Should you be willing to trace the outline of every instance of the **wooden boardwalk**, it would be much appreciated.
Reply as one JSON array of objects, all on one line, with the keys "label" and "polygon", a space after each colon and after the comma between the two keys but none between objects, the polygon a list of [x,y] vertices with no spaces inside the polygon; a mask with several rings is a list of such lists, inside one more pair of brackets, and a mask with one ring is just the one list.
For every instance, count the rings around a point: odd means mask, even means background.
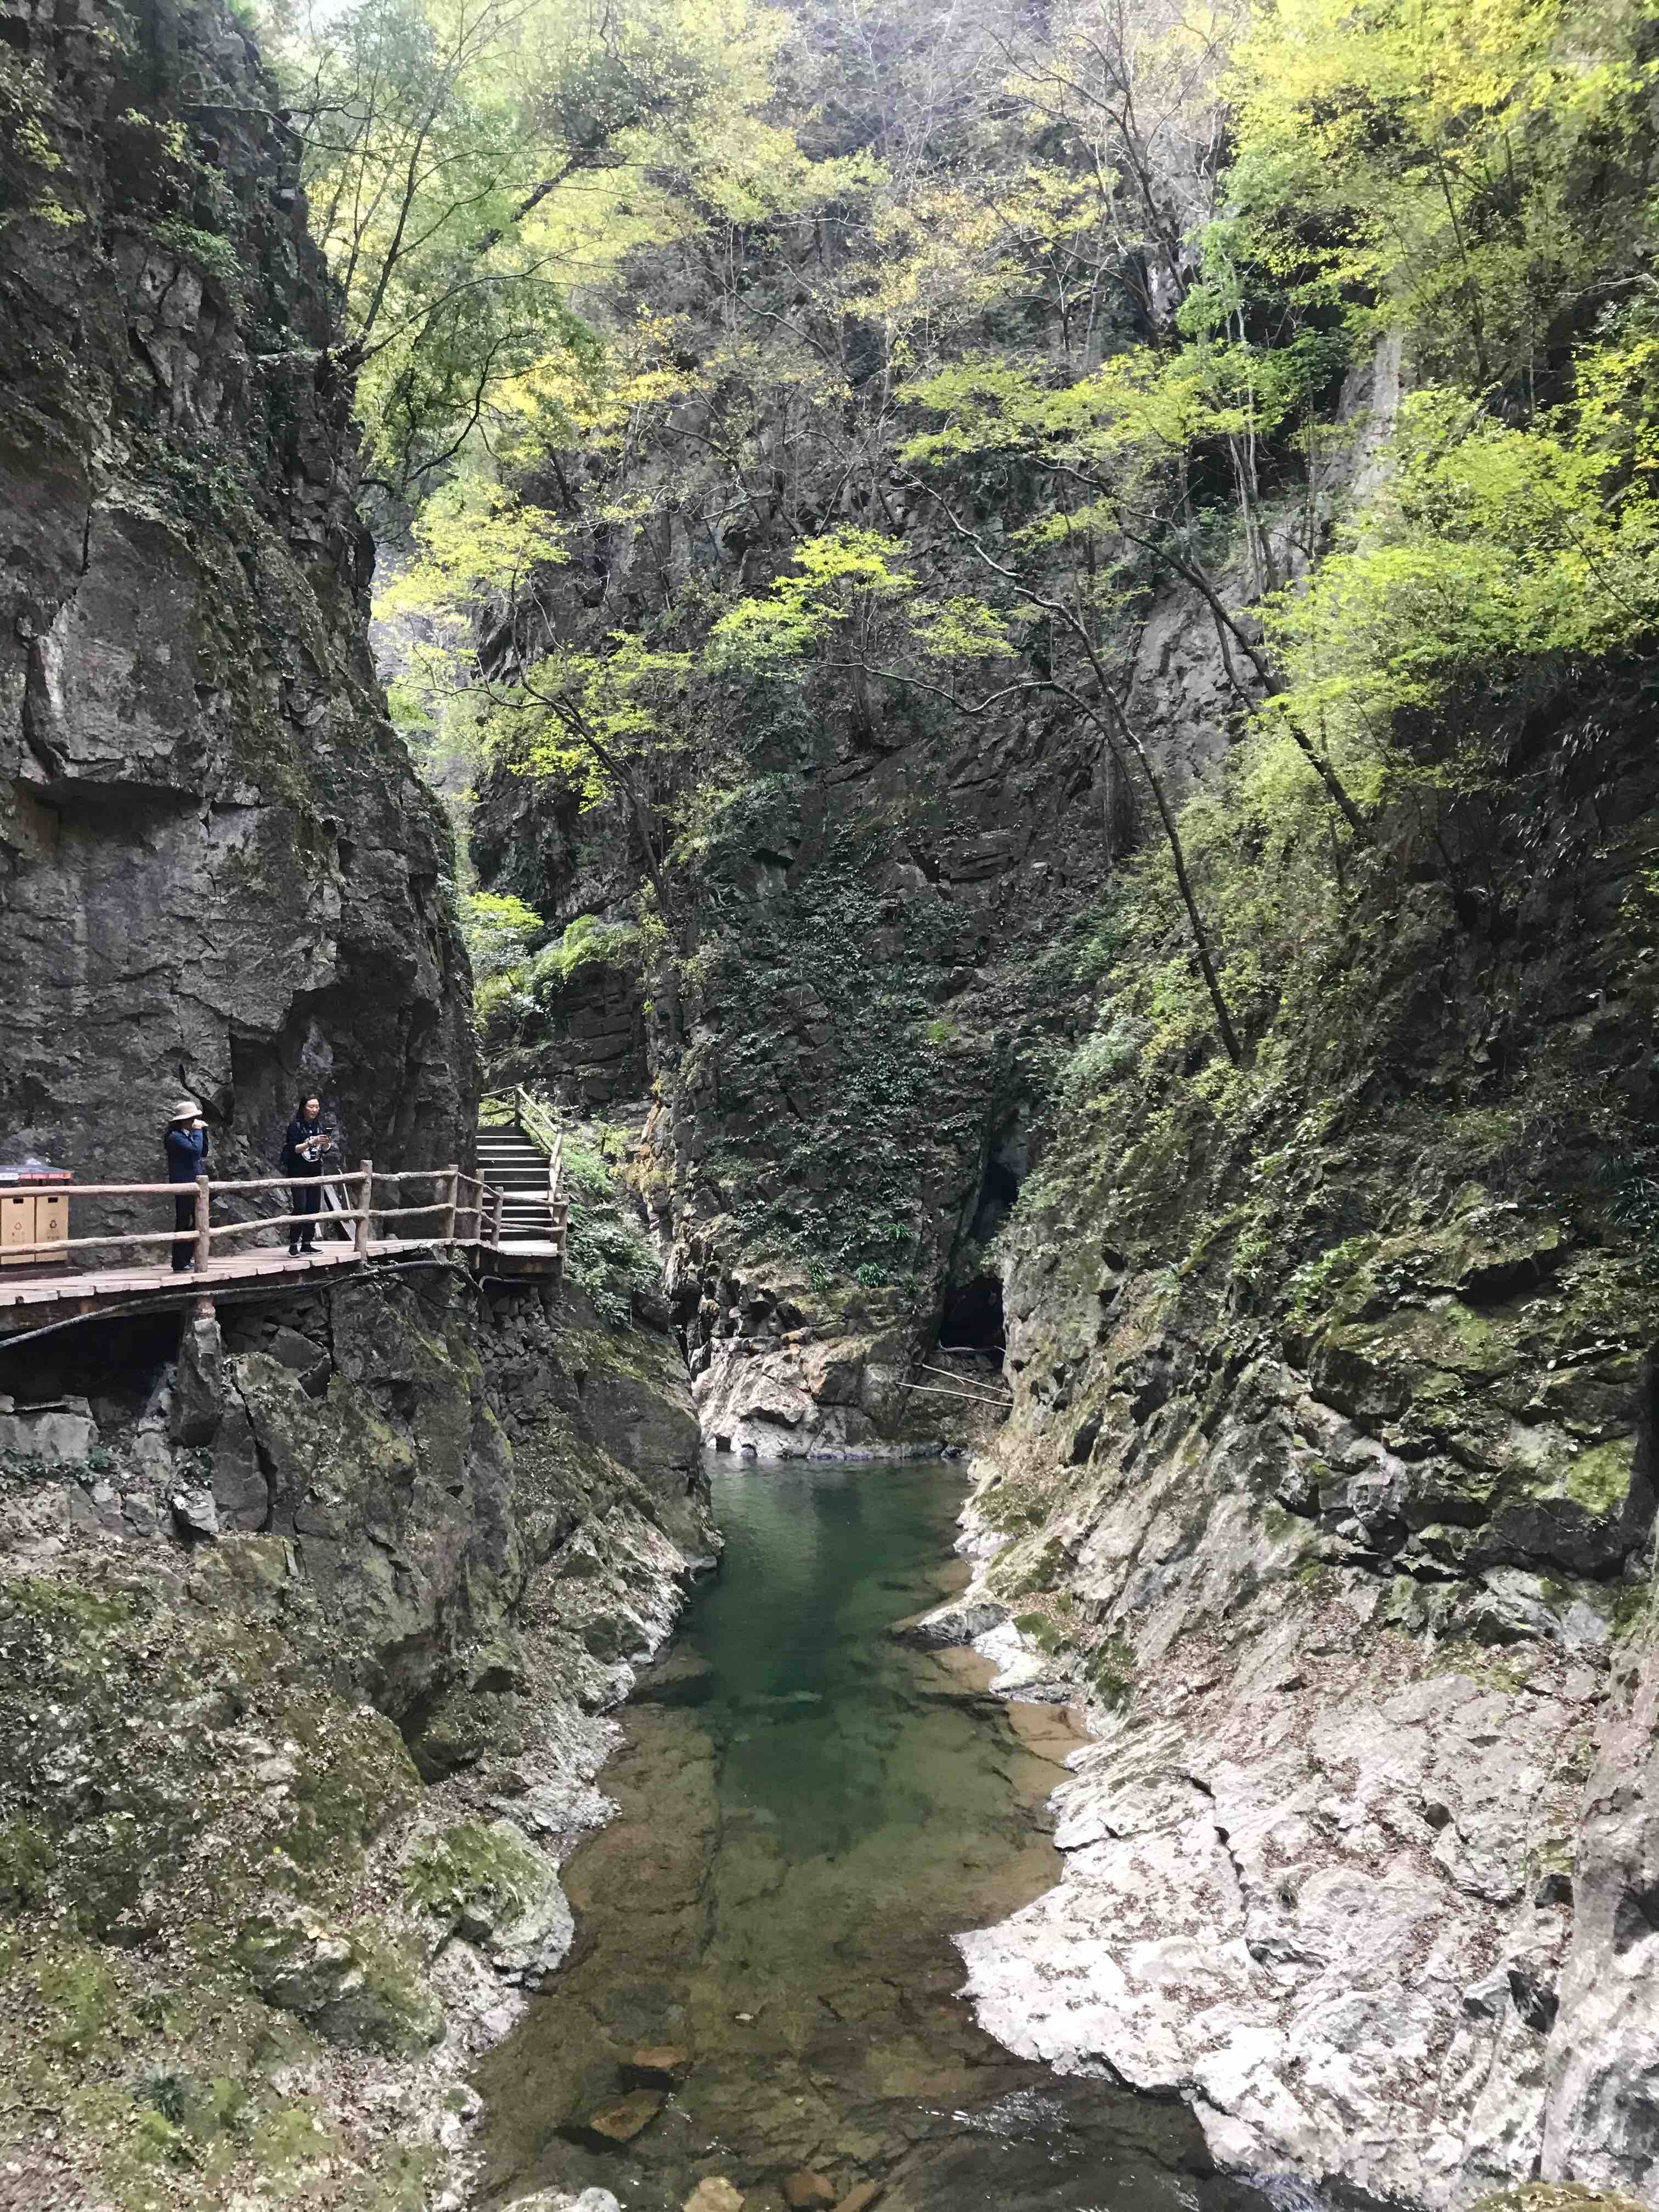
[{"label": "wooden boardwalk", "polygon": [[465,1243],[451,1247],[428,1238],[379,1238],[360,1249],[343,1243],[293,1258],[284,1251],[258,1251],[211,1261],[204,1269],[174,1273],[168,1265],[0,1275],[0,1346],[9,1336],[61,1319],[93,1316],[103,1310],[165,1309],[229,1295],[305,1287],[307,1281],[424,1259],[437,1265],[453,1261],[481,1279],[513,1280],[558,1278],[562,1258],[558,1244],[548,1242],[505,1242],[498,1248]]},{"label": "wooden boardwalk", "polygon": [[[454,1264],[480,1280],[557,1281],[562,1274],[567,1213],[556,1150],[540,1171],[545,1194],[535,1214],[507,1223],[506,1187],[447,1169],[387,1172],[371,1166],[322,1177],[324,1208],[309,1215],[213,1217],[215,1197],[289,1190],[291,1179],[267,1177],[190,1184],[55,1185],[51,1232],[27,1243],[6,1237],[0,1273],[0,1341],[104,1311],[162,1310],[225,1297],[278,1293],[307,1280],[409,1263]],[[89,1200],[179,1200],[193,1202],[194,1231],[112,1231],[68,1235],[61,1200],[77,1209]],[[279,1246],[231,1250],[221,1242],[311,1228],[319,1238],[312,1252],[293,1255]],[[182,1238],[195,1255],[191,1270],[173,1272],[172,1249]],[[435,1197],[398,1204],[406,1183],[436,1187]],[[146,1249],[100,1267],[84,1264],[121,1246]],[[410,1234],[375,1234],[394,1219],[415,1231]],[[6,1188],[21,1197],[27,1187],[19,1182]]]}]

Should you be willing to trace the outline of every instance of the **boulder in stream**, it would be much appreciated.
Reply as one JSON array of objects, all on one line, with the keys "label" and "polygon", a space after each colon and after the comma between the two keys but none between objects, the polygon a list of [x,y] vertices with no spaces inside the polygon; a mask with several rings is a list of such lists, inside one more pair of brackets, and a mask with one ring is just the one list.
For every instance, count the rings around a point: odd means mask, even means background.
[{"label": "boulder in stream", "polygon": [[802,2169],[786,2177],[781,2185],[784,2199],[791,2212],[818,2212],[818,2208],[833,2208],[837,2203],[837,2191],[823,2174],[810,2169]]},{"label": "boulder in stream", "polygon": [[1000,1626],[1008,1617],[1006,1607],[994,1601],[976,1596],[971,1599],[958,1599],[894,1623],[889,1632],[896,1641],[927,1649],[946,1649],[973,1644],[976,1639]]},{"label": "boulder in stream", "polygon": [[708,2177],[700,2182],[683,2209],[683,2212],[743,2212],[744,2197],[724,2177]]},{"label": "boulder in stream", "polygon": [[647,2127],[661,2110],[665,2099],[659,2090],[641,2088],[633,2090],[615,2104],[606,2106],[570,2130],[582,2140],[602,2148],[616,2148],[630,2142]]},{"label": "boulder in stream", "polygon": [[670,2088],[684,2078],[691,2065],[690,2055],[683,2046],[668,2045],[635,2048],[623,2068],[624,2076],[631,2086],[665,2089]]}]

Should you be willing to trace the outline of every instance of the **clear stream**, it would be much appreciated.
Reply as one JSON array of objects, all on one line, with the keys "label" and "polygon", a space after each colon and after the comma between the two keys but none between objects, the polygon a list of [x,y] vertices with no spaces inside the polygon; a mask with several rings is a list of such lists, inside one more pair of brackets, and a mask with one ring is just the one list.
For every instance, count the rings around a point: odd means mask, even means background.
[{"label": "clear stream", "polygon": [[[1210,2171],[1197,2130],[1183,2109],[1012,2059],[973,2024],[951,1934],[1016,1910],[1057,1878],[1042,1807],[1074,1741],[1053,1708],[1008,1708],[983,1694],[985,1668],[968,1654],[920,1652],[892,1640],[890,1626],[962,1586],[951,1549],[963,1493],[961,1468],[923,1464],[759,1466],[722,1457],[711,1462],[716,1515],[727,1540],[721,1577],[694,1599],[674,1649],[623,1716],[628,1745],[603,1778],[622,1815],[576,1853],[564,1872],[579,1929],[569,1962],[520,2028],[480,2070],[494,2202],[544,2187],[611,2189],[629,2212],[678,2212],[701,2177],[723,2174],[746,2195],[748,2212],[783,2212],[785,2177],[816,2168],[844,2193],[866,2177],[885,2179],[884,2212],[1262,2212],[1263,2197]],[[625,2147],[605,2148],[582,2130],[629,2091],[635,2049],[669,2045],[687,2054],[684,2076],[656,2116]]]}]

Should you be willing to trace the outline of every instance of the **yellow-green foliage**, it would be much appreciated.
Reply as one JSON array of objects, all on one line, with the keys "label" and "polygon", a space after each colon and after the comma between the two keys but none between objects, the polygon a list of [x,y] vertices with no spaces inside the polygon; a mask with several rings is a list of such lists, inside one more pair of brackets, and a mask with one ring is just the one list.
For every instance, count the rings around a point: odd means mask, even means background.
[{"label": "yellow-green foliage", "polygon": [[780,576],[765,596],[743,600],[715,623],[706,658],[714,672],[748,669],[769,672],[793,662],[842,627],[852,628],[855,649],[869,647],[884,607],[905,599],[916,589],[915,579],[904,572],[894,542],[872,531],[839,528],[807,540],[793,550],[794,573]]},{"label": "yellow-green foliage", "polygon": [[[415,561],[382,603],[421,633],[403,693],[458,751],[562,787],[626,869],[631,920],[678,956],[686,998],[719,968],[718,903],[690,892],[754,789],[851,727],[994,728],[1035,705],[1103,753],[1147,837],[1172,841],[1121,887],[1113,926],[1134,965],[1061,1080],[1079,1117],[1133,1091],[1130,1162],[1180,1176],[1200,1141],[1239,1141],[1274,1102],[1314,1112],[1375,1009],[1376,970],[1351,939],[1389,855],[1385,908],[1425,865],[1462,896],[1460,812],[1501,801],[1506,766],[1490,702],[1556,659],[1645,649],[1659,592],[1654,481],[1659,331],[1646,270],[1655,165],[1650,10],[1641,1],[1279,0],[1254,12],[1066,0],[937,30],[890,0],[873,0],[860,40],[740,0],[626,0],[596,20],[566,0],[458,18],[430,0],[359,0],[325,21],[315,76],[349,119],[311,137],[314,216],[343,282],[375,451],[417,501]],[[1175,587],[1212,624],[1232,677],[1237,751],[1169,829],[1129,678],[1142,616]],[[1343,381],[1386,341],[1409,397],[1394,421],[1371,424],[1358,477],[1332,465],[1358,435]],[[498,1027],[580,950],[550,946],[529,976],[526,940],[477,963]],[[1259,1222],[1240,1228],[1240,1250],[1267,1264]]]},{"label": "yellow-green foliage", "polygon": [[[1284,594],[1271,611],[1272,629],[1291,682],[1270,710],[1340,750],[1373,787],[1389,765],[1404,766],[1393,737],[1402,715],[1433,715],[1453,686],[1526,656],[1550,653],[1605,653],[1642,643],[1652,633],[1659,560],[1656,411],[1659,405],[1659,338],[1642,334],[1623,343],[1586,345],[1574,361],[1572,396],[1520,428],[1490,418],[1467,393],[1441,386],[1410,397],[1391,449],[1392,470],[1306,586]],[[1463,752],[1442,778],[1479,776],[1486,763]]]},{"label": "yellow-green foliage", "polygon": [[1228,183],[1263,264],[1304,297],[1351,315],[1363,332],[1403,325],[1435,368],[1483,395],[1531,362],[1557,316],[1567,319],[1644,233],[1646,197],[1639,152],[1656,65],[1647,50],[1648,9],[1627,0],[1586,9],[1570,0],[1438,0],[1354,8],[1348,0],[1281,0],[1260,13],[1236,60],[1239,149]]},{"label": "yellow-green foliage", "polygon": [[591,914],[576,916],[558,937],[544,948],[531,964],[526,979],[532,994],[540,1000],[563,988],[580,969],[593,963],[627,967],[639,959],[643,933],[636,924],[608,921]]},{"label": "yellow-green foliage", "polygon": [[737,204],[750,166],[776,167],[759,112],[769,89],[768,63],[779,40],[778,19],[744,0],[631,0],[625,9],[595,11],[576,0],[453,9],[439,0],[357,0],[357,5],[287,21],[271,46],[307,143],[306,178],[314,226],[343,291],[344,337],[360,362],[360,407],[376,458],[411,486],[484,404],[558,416],[567,431],[588,379],[592,334],[571,304],[573,280],[615,270],[629,250],[672,234],[684,203],[674,187],[688,153],[710,198]]},{"label": "yellow-green foliage", "polygon": [[464,894],[459,902],[459,919],[474,971],[481,984],[516,972],[544,925],[533,909],[514,895],[479,892]]}]

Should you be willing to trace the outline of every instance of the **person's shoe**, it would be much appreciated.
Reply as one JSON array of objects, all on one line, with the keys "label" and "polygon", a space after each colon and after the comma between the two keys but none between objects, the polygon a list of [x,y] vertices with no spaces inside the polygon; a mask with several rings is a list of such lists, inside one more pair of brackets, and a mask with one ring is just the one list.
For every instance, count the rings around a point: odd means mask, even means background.
[{"label": "person's shoe", "polygon": [[291,1243],[289,1248],[289,1256],[293,1257],[300,1256],[300,1247],[295,1243]]}]

